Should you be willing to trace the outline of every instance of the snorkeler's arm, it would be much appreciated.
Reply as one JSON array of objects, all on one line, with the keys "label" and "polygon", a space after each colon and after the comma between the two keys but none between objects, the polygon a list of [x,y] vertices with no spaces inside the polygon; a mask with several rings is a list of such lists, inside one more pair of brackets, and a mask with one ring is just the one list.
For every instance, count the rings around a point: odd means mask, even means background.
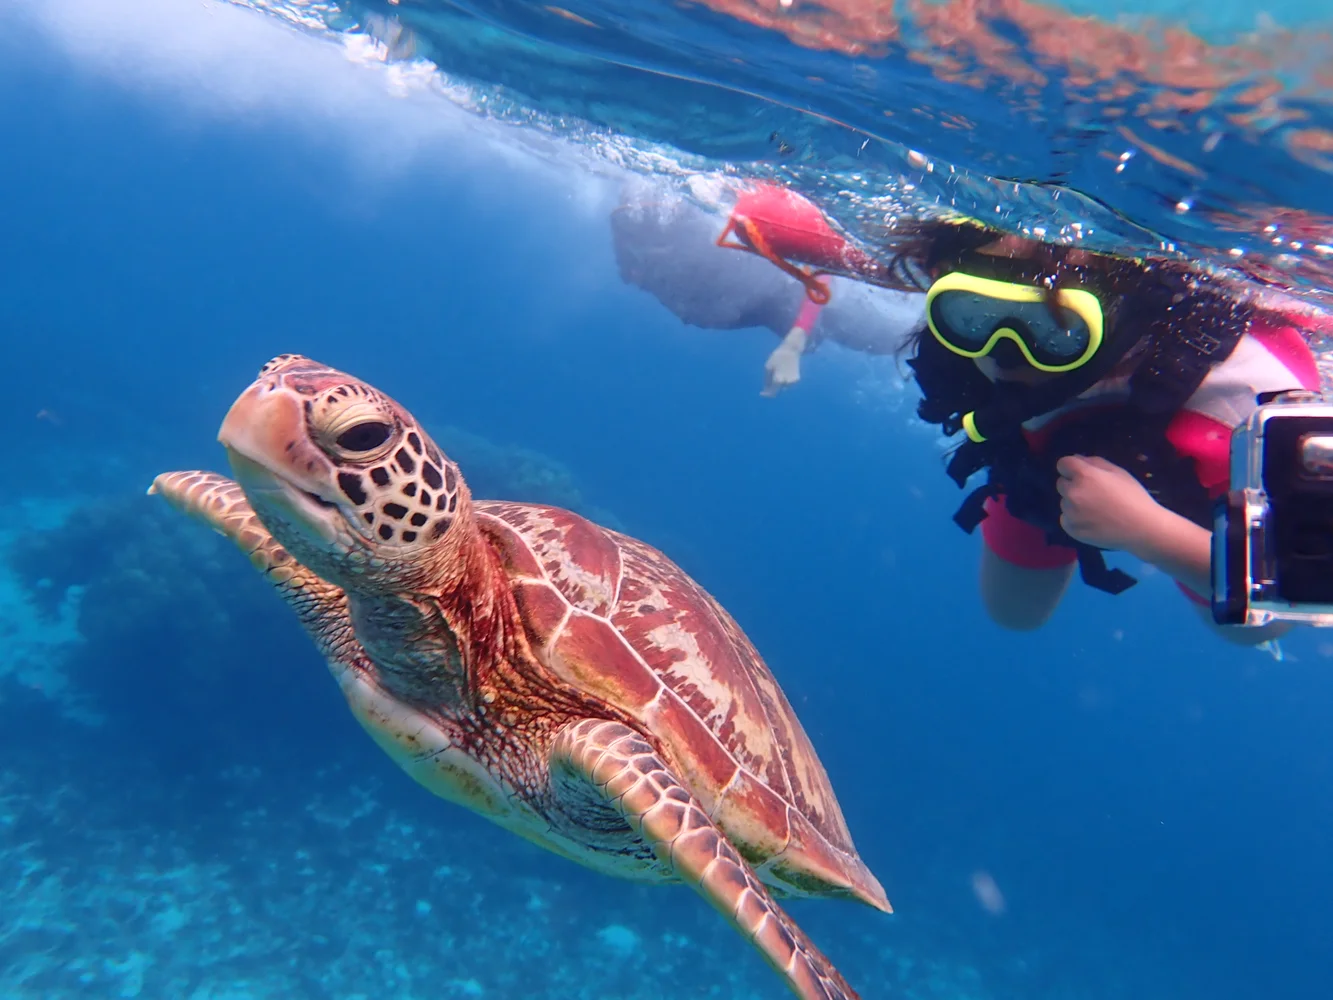
[{"label": "snorkeler's arm", "polygon": [[[1155,514],[1145,522],[1141,544],[1131,553],[1171,576],[1195,595],[1206,600],[1212,589],[1211,570],[1212,535],[1209,530],[1159,505]],[[1222,626],[1213,622],[1206,605],[1201,605],[1199,609],[1207,624],[1222,637],[1239,645],[1252,646],[1278,638],[1289,630],[1289,623],[1274,623],[1258,628],[1232,625]]]},{"label": "snorkeler's arm", "polygon": [[824,308],[824,303],[814,301],[806,296],[790,330],[768,358],[765,365],[765,383],[761,395],[771,397],[800,380],[800,358],[818,344],[818,338],[814,332]]},{"label": "snorkeler's arm", "polygon": [[[1211,531],[1160,505],[1131,474],[1103,458],[1087,456],[1067,456],[1057,461],[1057,490],[1061,497],[1061,526],[1073,539],[1103,548],[1130,553],[1174,578],[1180,585],[1205,602],[1211,593]],[[1284,625],[1259,627],[1213,626],[1228,641],[1252,646],[1283,633]]]},{"label": "snorkeler's arm", "polygon": [[1061,526],[1075,540],[1107,549],[1127,552],[1160,569],[1200,596],[1211,592],[1211,532],[1157,502],[1130,473],[1101,457],[1072,455],[1062,458],[1055,464],[1058,476],[1056,488],[1061,497]]},{"label": "snorkeler's arm", "polygon": [[1198,595],[1205,596],[1211,593],[1211,531],[1164,507],[1158,505],[1150,518],[1144,521],[1140,543],[1129,550],[1132,554],[1161,570]]}]

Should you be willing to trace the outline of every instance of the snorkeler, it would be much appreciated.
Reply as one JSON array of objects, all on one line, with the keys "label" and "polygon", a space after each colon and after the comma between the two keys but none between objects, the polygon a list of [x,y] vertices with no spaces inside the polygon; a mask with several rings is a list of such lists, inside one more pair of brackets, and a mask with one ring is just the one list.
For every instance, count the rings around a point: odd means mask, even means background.
[{"label": "snorkeler", "polygon": [[731,216],[715,215],[682,198],[626,197],[610,216],[614,247],[621,279],[652,294],[686,324],[719,331],[764,327],[782,338],[765,363],[763,395],[772,396],[799,381],[801,360],[826,340],[866,354],[886,355],[901,352],[913,332],[924,324],[924,295],[879,287],[860,280],[793,266],[787,260],[818,258],[852,273],[869,260],[841,260],[857,253],[836,234],[814,204],[785,188],[761,184],[737,191]]},{"label": "snorkeler", "polygon": [[[947,469],[960,487],[982,472],[986,481],[969,494],[954,519],[968,533],[981,526],[980,596],[993,621],[1015,630],[1036,629],[1054,613],[1078,569],[1086,584],[1114,595],[1134,584],[1132,576],[1105,565],[1104,550],[1125,551],[1169,575],[1209,625],[1212,502],[1228,485],[1230,433],[1254,411],[1259,393],[1319,387],[1318,371],[1302,330],[1310,318],[1244,298],[1237,287],[1180,261],[1129,259],[1008,235],[971,221],[919,222],[898,231],[889,260],[874,260],[839,238],[813,203],[787,190],[763,185],[742,190],[719,237],[714,216],[684,204],[619,207],[611,217],[622,278],[655,294],[686,323],[723,330],[762,325],[785,337],[767,364],[767,394],[797,378],[793,365],[818,337],[850,338],[857,349],[886,354],[911,351],[910,364],[922,393],[918,414],[950,435],[965,433]],[[836,324],[838,302],[882,304],[886,289],[902,293],[890,323],[864,308],[843,312],[856,321]],[[1218,630],[1236,643],[1259,644],[1284,630],[1280,627]],[[750,253],[727,256],[732,232]]]},{"label": "snorkeler", "polygon": [[[1078,567],[1086,584],[1116,594],[1135,583],[1131,576],[1105,566],[1102,550],[1124,551],[1169,574],[1210,625],[1211,501],[1227,488],[1231,431],[1254,411],[1259,393],[1319,386],[1313,354],[1293,318],[1242,299],[1233,287],[1181,262],[1127,259],[1005,235],[973,222],[917,223],[894,249],[926,293],[926,323],[909,362],[921,390],[920,418],[964,437],[947,470],[960,487],[983,471],[987,481],[969,494],[954,518],[969,533],[979,525],[984,542],[980,571],[982,601],[996,623],[1018,630],[1036,629],[1053,614]],[[1272,638],[1280,628],[1218,630],[1234,641],[1250,644]]]}]

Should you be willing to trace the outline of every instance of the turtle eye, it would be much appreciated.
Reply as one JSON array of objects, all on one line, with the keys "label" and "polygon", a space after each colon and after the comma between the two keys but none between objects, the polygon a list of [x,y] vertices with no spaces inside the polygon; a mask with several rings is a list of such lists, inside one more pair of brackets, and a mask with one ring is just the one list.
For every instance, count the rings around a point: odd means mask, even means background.
[{"label": "turtle eye", "polygon": [[368,420],[356,424],[341,432],[335,440],[338,447],[350,453],[359,453],[372,451],[384,445],[392,433],[393,428],[385,422],[374,420]]},{"label": "turtle eye", "polygon": [[319,445],[333,460],[361,463],[377,459],[392,449],[401,428],[389,407],[377,398],[368,398],[366,389],[351,385],[337,387],[318,400],[308,403],[308,426]]}]

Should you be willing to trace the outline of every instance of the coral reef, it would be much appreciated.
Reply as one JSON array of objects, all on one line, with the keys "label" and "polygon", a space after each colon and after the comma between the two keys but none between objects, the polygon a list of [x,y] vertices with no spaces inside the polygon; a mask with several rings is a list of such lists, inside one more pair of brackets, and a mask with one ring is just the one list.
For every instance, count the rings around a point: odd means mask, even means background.
[{"label": "coral reef", "polygon": [[[71,650],[83,642],[76,626],[82,594],[81,586],[56,587],[46,576],[24,576],[0,561],[0,638],[6,654],[0,661],[0,711],[25,693],[49,699],[60,705],[67,716],[95,722],[96,717],[70,687],[62,664]],[[27,525],[29,531],[42,531],[58,525],[67,512],[57,506],[26,501],[12,506],[6,523]],[[11,528],[0,534],[0,549],[9,551],[27,536]]]},{"label": "coral reef", "polygon": [[[0,538],[0,626],[12,654],[0,674],[0,994],[9,1000],[153,997],[187,1000],[450,1000],[641,1000],[660,996],[665,983],[682,996],[753,1000],[781,995],[783,989],[755,953],[686,888],[644,887],[608,879],[562,861],[417,788],[363,736],[294,619],[228,542],[137,491],[12,505],[4,523],[24,526]],[[903,943],[893,921],[847,903],[793,904],[799,919],[866,995],[922,1000],[989,1000],[980,975],[965,964]],[[539,455],[449,428],[436,439],[459,460],[477,495],[561,504],[615,527],[615,518],[588,506],[569,470]]]},{"label": "coral reef", "polygon": [[[136,792],[137,818],[111,795],[91,799],[67,766],[48,766],[40,787],[11,771],[0,771],[0,982],[10,1000],[76,1000],[87,997],[201,1000],[449,1000],[455,998],[550,1000],[654,1000],[667,982],[682,996],[758,1000],[786,995],[756,955],[686,888],[637,887],[582,871],[510,837],[487,836],[492,828],[412,789],[400,774],[376,778],[337,767],[313,774],[304,789],[276,787],[262,768],[232,768],[210,777],[213,805],[166,823],[159,818],[166,787]],[[913,1000],[987,1000],[975,973],[936,961],[907,961],[865,933],[874,916],[838,933],[831,919],[823,929],[852,979],[866,983],[866,997],[893,995]]]},{"label": "coral reef", "polygon": [[[306,686],[305,674],[321,681],[319,659],[289,614],[229,543],[150,498],[141,495],[84,502],[69,511],[61,524],[13,538],[6,554],[12,575],[22,583],[37,620],[55,628],[71,606],[77,639],[60,650],[59,673],[67,682],[66,691],[101,716],[104,725],[181,763],[226,750],[261,755],[265,739],[281,722],[281,715],[266,709],[272,703],[290,709],[287,699]],[[237,719],[244,719],[248,732],[237,734]],[[272,699],[255,699],[255,690],[265,690]]]}]

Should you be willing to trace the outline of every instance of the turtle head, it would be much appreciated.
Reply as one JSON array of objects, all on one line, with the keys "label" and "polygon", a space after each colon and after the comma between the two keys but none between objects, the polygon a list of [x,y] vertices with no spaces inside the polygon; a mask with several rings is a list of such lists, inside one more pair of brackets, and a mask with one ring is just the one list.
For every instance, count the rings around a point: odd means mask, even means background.
[{"label": "turtle head", "polygon": [[446,458],[402,406],[363,381],[299,355],[282,355],[270,361],[231,407],[219,431],[219,442],[226,448],[235,477],[263,524],[292,555],[320,576],[346,589],[425,586],[455,554],[471,510],[469,493],[455,465]]}]

